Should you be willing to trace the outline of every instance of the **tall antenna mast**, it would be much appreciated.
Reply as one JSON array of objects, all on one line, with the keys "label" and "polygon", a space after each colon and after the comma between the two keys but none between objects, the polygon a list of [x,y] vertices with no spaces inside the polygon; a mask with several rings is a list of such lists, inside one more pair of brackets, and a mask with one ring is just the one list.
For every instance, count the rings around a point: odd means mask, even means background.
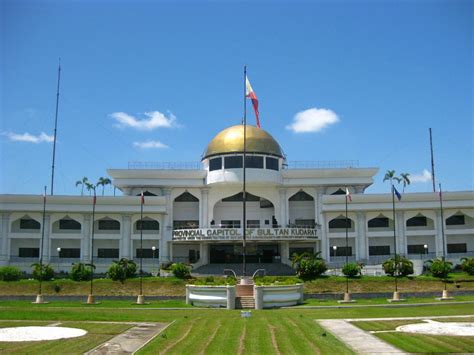
[{"label": "tall antenna mast", "polygon": [[58,112],[59,98],[60,80],[61,68],[60,63],[60,59],[59,57],[58,70],[57,91],[56,101],[55,120],[54,132],[53,151],[52,164],[51,185],[51,195],[54,195],[54,179],[55,159],[56,146],[57,134],[57,128]]},{"label": "tall antenna mast", "polygon": [[435,176],[434,163],[433,147],[432,138],[432,130],[433,129],[429,128],[430,142],[431,160],[431,168],[432,180],[433,192],[436,192]]}]

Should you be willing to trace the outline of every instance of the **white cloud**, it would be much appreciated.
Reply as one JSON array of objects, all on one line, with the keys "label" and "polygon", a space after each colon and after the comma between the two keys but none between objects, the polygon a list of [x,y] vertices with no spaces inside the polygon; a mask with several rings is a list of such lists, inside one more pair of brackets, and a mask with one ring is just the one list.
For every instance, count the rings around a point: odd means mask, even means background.
[{"label": "white cloud", "polygon": [[148,140],[150,141],[140,142],[135,142],[134,141],[133,146],[141,149],[165,149],[170,147],[158,141],[154,141]]},{"label": "white cloud", "polygon": [[291,130],[295,133],[300,133],[317,132],[321,131],[328,126],[339,122],[339,119],[336,113],[335,114],[332,110],[326,109],[311,108],[306,110],[299,112],[294,116],[292,124],[286,126],[286,129]]},{"label": "white cloud", "polygon": [[123,112],[116,112],[109,115],[118,122],[117,123],[116,126],[122,128],[128,127],[140,130],[150,131],[159,128],[167,128],[178,127],[175,116],[171,113],[169,113],[168,117],[164,114],[158,111],[156,111],[143,113],[148,118],[140,119]]},{"label": "white cloud", "polygon": [[421,174],[410,174],[409,178],[412,183],[425,183],[431,181],[432,179],[431,173],[426,169],[425,168]]},{"label": "white cloud", "polygon": [[47,133],[42,132],[38,135],[37,136],[30,134],[27,132],[20,134],[9,132],[4,132],[2,134],[8,137],[10,141],[22,142],[26,142],[33,143],[37,144],[45,142],[50,143],[54,141],[54,136],[45,134]]}]

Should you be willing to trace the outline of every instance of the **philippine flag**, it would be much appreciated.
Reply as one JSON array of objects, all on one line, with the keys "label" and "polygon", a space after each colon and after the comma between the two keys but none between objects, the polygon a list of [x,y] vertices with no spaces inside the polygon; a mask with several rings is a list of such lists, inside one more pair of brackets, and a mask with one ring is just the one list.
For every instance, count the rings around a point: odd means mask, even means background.
[{"label": "philippine flag", "polygon": [[246,98],[250,98],[252,102],[253,107],[255,112],[256,120],[256,125],[259,129],[260,127],[259,115],[258,106],[258,100],[256,95],[251,86],[247,76],[246,77]]}]

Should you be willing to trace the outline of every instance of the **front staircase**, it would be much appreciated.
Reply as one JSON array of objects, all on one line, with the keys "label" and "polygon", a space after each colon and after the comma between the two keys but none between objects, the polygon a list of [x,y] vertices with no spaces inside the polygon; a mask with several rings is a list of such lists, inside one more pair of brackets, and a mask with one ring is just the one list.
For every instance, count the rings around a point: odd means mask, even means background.
[{"label": "front staircase", "polygon": [[[252,275],[256,270],[261,269],[265,269],[266,275],[273,276],[294,276],[296,273],[294,269],[289,266],[282,263],[268,263],[264,264],[260,263],[248,263],[246,269],[248,275]],[[231,269],[235,271],[238,275],[242,275],[242,264],[207,264],[196,268],[192,270],[192,276],[209,275],[214,275],[219,276],[223,275],[225,269]]]},{"label": "front staircase", "polygon": [[254,285],[253,283],[251,284],[237,284],[236,287],[236,296],[235,305],[236,309],[255,309],[254,290]]}]

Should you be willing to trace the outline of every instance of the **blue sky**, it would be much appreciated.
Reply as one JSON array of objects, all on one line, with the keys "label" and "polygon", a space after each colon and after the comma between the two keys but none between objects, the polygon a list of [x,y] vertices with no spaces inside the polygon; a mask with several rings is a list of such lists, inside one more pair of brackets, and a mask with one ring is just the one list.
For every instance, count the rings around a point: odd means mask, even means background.
[{"label": "blue sky", "polygon": [[[386,169],[409,173],[417,180],[406,191],[427,192],[433,188],[429,180],[430,162],[428,127],[433,129],[437,181],[443,182],[443,190],[472,190],[474,178],[473,123],[473,6],[471,1],[232,1],[42,1],[2,0],[1,5],[0,193],[42,193],[43,185],[50,185],[56,88],[58,57],[62,66],[55,182],[55,194],[78,194],[75,182],[85,176],[94,181],[106,174],[106,168],[126,168],[129,161],[198,161],[207,144],[220,130],[241,122],[243,102],[243,65],[247,64],[249,79],[259,99],[261,126],[278,140],[290,161],[359,160],[359,167],[379,167],[380,171],[368,192],[390,191],[382,181]],[[249,102],[248,123],[255,123]]]}]

